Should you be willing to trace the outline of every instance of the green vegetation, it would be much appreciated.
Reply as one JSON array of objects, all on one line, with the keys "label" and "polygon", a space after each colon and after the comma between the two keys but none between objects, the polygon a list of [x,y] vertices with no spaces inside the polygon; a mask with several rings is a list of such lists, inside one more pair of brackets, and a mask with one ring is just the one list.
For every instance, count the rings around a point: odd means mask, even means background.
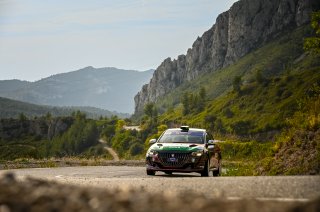
[{"label": "green vegetation", "polygon": [[135,130],[127,130],[123,129],[124,125],[125,125],[125,121],[122,120],[118,120],[115,131],[115,135],[112,139],[112,146],[118,153],[120,157],[127,158],[131,156],[135,156],[142,153],[143,149],[142,142],[138,139],[139,137],[139,133]]},{"label": "green vegetation", "polygon": [[320,81],[316,82],[306,91],[305,96],[298,101],[298,106],[299,110],[296,111],[292,117],[287,120],[289,127],[280,135],[278,137],[272,149],[275,153],[275,157],[270,156],[265,158],[257,164],[256,168],[259,174],[285,174],[289,175],[294,174],[315,174],[320,173],[320,99]]},{"label": "green vegetation", "polygon": [[256,170],[256,162],[263,160],[268,157],[268,158],[273,156],[274,152],[273,146],[272,142],[260,143],[255,141],[245,142],[230,141],[226,141],[219,144],[223,153],[223,168],[227,170],[226,173],[223,173],[224,176],[248,176],[257,175],[258,173]]},{"label": "green vegetation", "polygon": [[[82,153],[89,148],[98,144],[99,133],[95,122],[92,120],[87,120],[84,114],[78,112],[75,116],[75,120],[67,132],[66,132],[60,136],[55,138],[50,141],[49,146],[49,150],[48,155],[63,157],[61,156],[71,156],[78,155]],[[93,150],[88,150],[91,151]]]},{"label": "green vegetation", "polygon": [[233,81],[233,90],[239,94],[240,92],[241,94],[241,90],[242,82],[241,76],[236,76]]},{"label": "green vegetation", "polygon": [[32,137],[27,137],[20,141],[19,141],[8,142],[0,140],[0,159],[3,160],[12,160],[20,158],[34,158],[38,159],[44,157],[45,153],[45,145],[46,141],[44,140],[40,140],[36,141],[36,138]]},{"label": "green vegetation", "polygon": [[309,51],[315,54],[319,54],[320,52],[320,11],[319,11],[312,13],[311,24],[312,29],[313,27],[314,33],[312,37],[310,37],[306,38],[304,44],[304,49],[307,51]]},{"label": "green vegetation", "polygon": [[[289,35],[286,35],[274,41],[260,49],[246,56],[236,63],[222,70],[206,74],[199,79],[191,82],[184,86],[173,91],[173,93],[160,100],[158,105],[164,110],[163,105],[170,105],[172,96],[182,96],[181,101],[170,107],[159,117],[160,123],[169,126],[185,124],[196,127],[209,128],[216,137],[225,138],[236,138],[242,140],[254,140],[263,141],[274,140],[275,136],[288,126],[287,121],[297,110],[299,110],[297,101],[305,95],[305,91],[313,84],[320,80],[320,59],[319,55],[304,54],[302,49],[303,45],[302,38],[304,33],[308,32],[308,28],[304,27],[297,30]],[[192,90],[201,91],[202,85],[206,85],[207,96],[206,100],[202,100],[204,110],[192,110],[190,109],[194,102],[199,104],[200,100],[192,101],[192,93],[185,87],[192,87]]]},{"label": "green vegetation", "polygon": [[194,94],[190,92],[185,92],[182,97],[181,102],[183,106],[183,115],[186,115],[195,112],[200,112],[204,109],[206,101],[206,91],[204,87],[201,87],[198,94]]},{"label": "green vegetation", "polygon": [[[72,117],[51,117],[50,113],[45,116],[29,119],[24,114],[20,114],[19,119],[0,119],[0,160],[4,161],[25,158],[30,158],[37,159],[74,157],[85,158],[98,158],[113,159],[105,150],[105,144],[99,143],[99,138],[103,138],[109,146],[115,149],[121,158],[126,159],[140,159],[145,152],[145,141],[148,135],[147,131],[128,130],[124,129],[124,125],[130,125],[130,119],[122,120],[115,116],[109,118],[105,117],[98,120],[88,119],[85,114],[79,111],[72,113]],[[157,124],[156,120],[157,115],[152,114],[150,120],[155,127]]]},{"label": "green vegetation", "polygon": [[35,119],[29,120],[22,114],[19,119],[1,119],[0,128],[0,160],[12,160],[20,158],[34,158],[36,159],[54,157],[77,156],[84,157],[107,156],[104,149],[98,141],[100,131],[97,126],[96,121],[86,118],[85,114],[78,111],[70,117],[51,118],[49,115]]}]

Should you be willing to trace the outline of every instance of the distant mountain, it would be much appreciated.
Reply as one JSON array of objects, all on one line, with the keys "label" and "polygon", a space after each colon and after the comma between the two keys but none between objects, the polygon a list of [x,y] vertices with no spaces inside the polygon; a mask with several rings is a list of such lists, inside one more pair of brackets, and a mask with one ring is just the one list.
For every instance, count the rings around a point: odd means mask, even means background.
[{"label": "distant mountain", "polygon": [[133,98],[140,88],[150,80],[154,71],[155,70],[150,70],[142,72],[130,70],[123,70],[115,68],[94,68],[90,66],[76,71],[54,75],[35,82],[28,82],[16,80],[10,80],[0,81],[0,96],[25,102],[43,105],[64,106],[87,106],[106,109],[112,111],[116,111],[126,113],[132,113],[134,109],[134,103]]},{"label": "distant mountain", "polygon": [[28,85],[32,83],[27,81],[22,81],[15,79],[13,80],[6,80],[0,81],[0,93],[11,92],[15,90],[20,89],[27,86]]},{"label": "distant mountain", "polygon": [[126,118],[130,116],[129,114],[119,113],[92,107],[59,107],[49,106],[37,105],[9,99],[0,97],[0,118],[18,118],[19,115],[23,113],[25,115],[30,118],[37,116],[44,116],[48,113],[55,117],[60,116],[69,116],[75,111],[80,111],[86,114],[88,118],[98,119],[101,116],[106,117],[110,117],[114,115],[122,118]]}]

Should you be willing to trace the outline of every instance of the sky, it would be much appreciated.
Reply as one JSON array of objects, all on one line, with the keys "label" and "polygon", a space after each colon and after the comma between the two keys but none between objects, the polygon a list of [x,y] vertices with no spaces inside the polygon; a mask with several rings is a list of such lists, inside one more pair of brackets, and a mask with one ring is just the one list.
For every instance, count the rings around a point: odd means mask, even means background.
[{"label": "sky", "polygon": [[211,28],[219,14],[229,9],[236,0],[67,0],[0,0],[0,80],[15,79],[34,81],[56,74],[77,70],[89,66],[97,68],[106,67],[116,67],[122,69],[137,70],[141,71],[157,68],[163,60],[169,57],[173,59],[182,54],[186,53],[198,36],[202,35],[207,30]]}]

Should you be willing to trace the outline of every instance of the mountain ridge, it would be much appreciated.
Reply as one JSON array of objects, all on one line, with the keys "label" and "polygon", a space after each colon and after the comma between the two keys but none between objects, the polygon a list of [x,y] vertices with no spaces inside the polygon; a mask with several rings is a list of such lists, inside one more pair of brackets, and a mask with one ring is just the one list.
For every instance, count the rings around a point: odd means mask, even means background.
[{"label": "mountain ridge", "polygon": [[143,110],[144,105],[149,102],[155,102],[161,97],[166,95],[185,82],[193,80],[203,73],[213,72],[233,64],[245,55],[262,46],[269,41],[285,32],[306,24],[310,22],[310,13],[315,10],[320,8],[320,2],[315,0],[273,0],[269,1],[255,0],[251,1],[247,0],[240,0],[233,5],[227,12],[220,14],[212,28],[207,31],[193,43],[192,48],[189,48],[186,55],[179,55],[177,59],[171,60],[171,58],[165,59],[155,71],[152,78],[148,84],[143,86],[135,97],[135,114],[141,114]]},{"label": "mountain ridge", "polygon": [[[34,82],[21,81],[17,80],[11,81],[10,80],[0,81],[0,96],[7,98],[40,105],[65,106],[88,106],[126,113],[132,113],[134,106],[134,104],[132,100],[135,94],[140,88],[144,84],[150,79],[153,72],[153,69],[141,72],[134,70],[126,70],[109,67],[105,68],[93,68],[92,65],[81,69],[65,73],[56,74],[39,80]],[[16,84],[16,90],[11,84]]]},{"label": "mountain ridge", "polygon": [[128,114],[115,112],[93,107],[84,107],[78,106],[66,107],[62,107],[43,105],[38,105],[19,101],[6,98],[0,97],[0,119],[3,118],[5,119],[10,118],[18,118],[22,114],[29,118],[44,116],[50,114],[55,117],[62,116],[71,116],[73,112],[80,111],[86,114],[87,117],[90,118],[97,119],[102,116],[105,117],[117,116],[121,118],[127,118],[131,115]]}]

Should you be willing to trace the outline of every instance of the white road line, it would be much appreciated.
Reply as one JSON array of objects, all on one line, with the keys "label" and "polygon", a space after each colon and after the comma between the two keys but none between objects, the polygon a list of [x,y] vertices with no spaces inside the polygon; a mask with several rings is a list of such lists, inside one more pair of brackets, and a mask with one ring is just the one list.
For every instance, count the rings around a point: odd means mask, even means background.
[{"label": "white road line", "polygon": [[64,176],[62,175],[59,175],[55,176],[55,178],[62,178]]}]

